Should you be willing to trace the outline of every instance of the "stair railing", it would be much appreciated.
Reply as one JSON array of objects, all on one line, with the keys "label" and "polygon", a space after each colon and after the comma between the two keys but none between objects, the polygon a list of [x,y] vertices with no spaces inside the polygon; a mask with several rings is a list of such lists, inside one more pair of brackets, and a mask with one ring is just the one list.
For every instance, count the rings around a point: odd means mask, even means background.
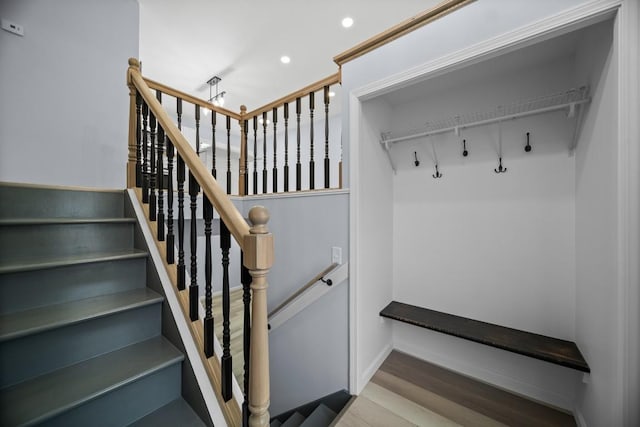
[{"label": "stair railing", "polygon": [[[334,89],[342,80],[339,72],[243,115],[245,140],[253,140],[253,150],[248,145],[243,152],[253,154],[254,164],[250,165],[245,162],[246,179],[244,183],[244,195],[336,188],[342,188],[342,174],[341,145],[338,153],[332,153],[330,149],[330,100],[335,94]],[[318,185],[315,181],[316,175],[316,151],[323,166],[323,182]],[[324,128],[317,137],[314,127],[316,120],[314,116],[316,108],[320,108],[320,117]],[[295,123],[295,139],[290,143],[290,136]],[[278,138],[285,141],[282,147],[279,143]],[[318,94],[320,102],[316,104],[316,94]],[[294,182],[290,182],[290,175],[294,175]],[[279,147],[283,156],[277,156]],[[268,155],[272,156],[270,168]],[[262,155],[262,165],[257,162]],[[262,143],[262,151],[259,146],[260,139]],[[293,169],[290,165],[295,165],[295,175]],[[335,163],[332,167],[332,157]],[[282,160],[282,170],[279,165]]]},{"label": "stair railing", "polygon": [[[149,216],[150,223],[156,222],[157,244],[165,253],[165,265],[173,280],[192,332],[212,384],[220,389],[218,396],[224,414],[229,425],[267,426],[269,422],[269,370],[267,316],[267,275],[273,263],[273,237],[268,228],[269,214],[265,207],[255,206],[249,212],[250,227],[229,199],[230,187],[228,178],[226,192],[217,184],[215,170],[209,171],[198,156],[198,131],[196,126],[196,149],[194,150],[181,132],[182,99],[186,99],[185,94],[174,92],[176,99],[177,125],[171,118],[161,103],[163,90],[166,94],[169,90],[154,82],[155,93],[141,74],[138,59],[130,58],[127,74],[127,82],[130,92],[129,147],[127,169],[127,186],[135,188]],[[232,361],[230,350],[229,254],[232,236],[241,249],[244,316],[244,398],[241,415],[236,403],[232,401]],[[223,352],[220,365],[214,354],[214,339],[212,309],[212,222],[215,209],[220,218],[220,238],[223,291]],[[202,266],[197,257],[197,219],[198,195],[202,192],[202,217],[204,221],[205,247],[205,316],[203,324],[198,321],[198,293],[197,270]],[[190,226],[190,281],[187,292],[187,268],[184,249],[186,220],[184,194],[188,173],[189,219]],[[174,223],[174,182],[177,186],[177,231],[178,255],[176,261]],[[240,118],[225,110],[216,108],[211,110],[226,117],[227,136],[230,132],[230,120]],[[200,116],[200,100],[195,99],[195,118],[197,123]],[[176,177],[173,168],[174,156],[177,164]],[[167,198],[166,207],[164,201],[165,193]]]}]

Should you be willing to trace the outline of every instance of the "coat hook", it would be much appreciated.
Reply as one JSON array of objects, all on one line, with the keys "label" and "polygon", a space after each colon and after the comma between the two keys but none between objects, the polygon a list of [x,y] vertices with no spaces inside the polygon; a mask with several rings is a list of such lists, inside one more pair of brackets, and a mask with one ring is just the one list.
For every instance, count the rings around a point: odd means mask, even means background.
[{"label": "coat hook", "polygon": [[525,147],[524,150],[526,153],[531,152],[532,148],[530,144],[530,134],[528,131],[526,134],[526,138],[527,142]]},{"label": "coat hook", "polygon": [[418,167],[420,163],[417,157],[417,153],[418,152],[414,151],[414,157],[415,159],[414,163],[416,167]]},{"label": "coat hook", "polygon": [[436,173],[431,176],[436,179],[438,178],[440,178],[444,175],[443,174],[439,172],[438,164],[435,164],[435,167]]},{"label": "coat hook", "polygon": [[443,176],[439,171],[438,163],[438,159],[437,155],[433,141],[432,140],[431,144],[433,159],[435,167],[435,172],[436,173],[431,176],[435,179],[440,178]]},{"label": "coat hook", "polygon": [[466,147],[466,139],[463,139],[463,151],[462,153],[463,157],[467,157],[468,155],[468,151]]},{"label": "coat hook", "polygon": [[507,168],[502,166],[502,157],[500,157],[499,160],[499,167],[494,169],[495,173],[505,173],[507,170]]}]

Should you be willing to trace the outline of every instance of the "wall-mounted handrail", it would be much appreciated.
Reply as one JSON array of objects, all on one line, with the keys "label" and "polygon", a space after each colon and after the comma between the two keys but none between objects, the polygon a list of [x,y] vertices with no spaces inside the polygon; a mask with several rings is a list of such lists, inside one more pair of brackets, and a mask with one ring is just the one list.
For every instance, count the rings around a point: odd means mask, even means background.
[{"label": "wall-mounted handrail", "polygon": [[[322,281],[322,279],[339,265],[338,263],[333,263],[327,267],[314,276],[314,277],[292,294],[268,314],[268,318],[270,318],[287,306],[294,300],[299,296],[317,283]],[[329,286],[331,286],[331,283],[325,283]]]},{"label": "wall-mounted handrail", "polygon": [[[293,317],[306,310],[306,308],[320,299],[327,293],[331,292],[349,278],[349,265],[347,261],[345,263],[338,265],[332,270],[323,276],[320,281],[324,282],[329,286],[311,286],[289,303],[278,311],[273,313],[268,319],[270,332],[272,332],[287,322]],[[330,280],[333,283],[329,284]]]}]

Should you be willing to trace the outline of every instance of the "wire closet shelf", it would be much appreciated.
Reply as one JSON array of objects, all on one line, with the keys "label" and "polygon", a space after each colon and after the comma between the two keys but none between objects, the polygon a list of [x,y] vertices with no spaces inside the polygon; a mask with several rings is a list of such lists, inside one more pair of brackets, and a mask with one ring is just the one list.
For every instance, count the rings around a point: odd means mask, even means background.
[{"label": "wire closet shelf", "polygon": [[390,144],[454,131],[458,135],[460,130],[509,120],[529,116],[567,109],[567,117],[573,117],[577,110],[582,111],[577,107],[590,101],[589,86],[583,86],[578,88],[534,98],[518,101],[511,104],[497,107],[493,110],[467,114],[460,116],[455,116],[444,119],[426,123],[422,128],[396,132],[382,132],[380,141],[388,149]]}]

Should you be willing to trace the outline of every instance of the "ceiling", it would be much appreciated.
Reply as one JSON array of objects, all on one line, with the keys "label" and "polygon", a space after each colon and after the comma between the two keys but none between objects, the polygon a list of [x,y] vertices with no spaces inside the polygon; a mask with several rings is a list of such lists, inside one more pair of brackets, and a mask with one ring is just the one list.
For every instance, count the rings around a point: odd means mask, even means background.
[{"label": "ceiling", "polygon": [[[237,112],[242,103],[252,110],[339,71],[333,60],[334,56],[412,16],[436,6],[440,0],[326,0],[319,1],[301,0],[278,0],[262,1],[240,0],[138,0],[140,5],[140,56],[144,76],[204,99],[209,99],[209,87],[206,82],[215,75],[221,77],[218,90],[226,92],[225,107]],[[348,16],[354,19],[353,27],[347,29],[342,27],[341,20]],[[279,60],[284,54],[291,58],[290,64],[284,64]]]}]

